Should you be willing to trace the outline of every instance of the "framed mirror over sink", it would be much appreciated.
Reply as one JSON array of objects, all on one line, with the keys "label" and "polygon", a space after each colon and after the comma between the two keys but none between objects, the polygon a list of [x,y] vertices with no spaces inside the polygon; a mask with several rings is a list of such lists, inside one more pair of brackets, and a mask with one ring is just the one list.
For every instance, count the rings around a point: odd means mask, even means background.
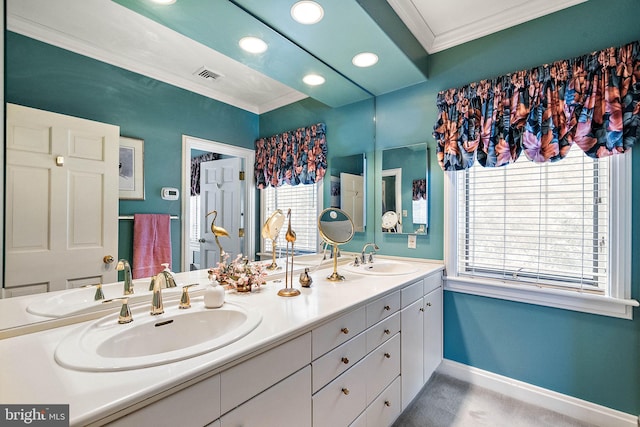
[{"label": "framed mirror over sink", "polygon": [[383,233],[414,234],[426,234],[428,227],[428,193],[429,186],[428,179],[428,149],[426,143],[417,144],[382,150],[381,195],[382,212],[381,227]]}]

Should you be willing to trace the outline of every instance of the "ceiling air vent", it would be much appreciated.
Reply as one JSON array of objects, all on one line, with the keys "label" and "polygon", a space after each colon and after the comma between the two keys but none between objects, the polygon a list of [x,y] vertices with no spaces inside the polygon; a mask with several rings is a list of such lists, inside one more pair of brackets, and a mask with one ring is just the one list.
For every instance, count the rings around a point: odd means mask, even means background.
[{"label": "ceiling air vent", "polygon": [[214,81],[222,77],[222,75],[217,73],[213,71],[209,68],[205,66],[203,66],[195,72],[193,74],[202,78],[206,80],[212,80]]}]

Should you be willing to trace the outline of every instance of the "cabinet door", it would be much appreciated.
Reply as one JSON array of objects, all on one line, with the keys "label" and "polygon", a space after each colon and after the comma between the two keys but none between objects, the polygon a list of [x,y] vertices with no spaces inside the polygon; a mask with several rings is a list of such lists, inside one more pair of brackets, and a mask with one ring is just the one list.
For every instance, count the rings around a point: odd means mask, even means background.
[{"label": "cabinet door", "polygon": [[424,321],[424,380],[425,384],[442,361],[443,343],[443,303],[442,301],[443,291],[441,287],[432,291],[424,297],[424,306],[425,310]]},{"label": "cabinet door", "polygon": [[299,371],[238,407],[221,418],[221,427],[282,426],[311,426],[311,368],[308,366]]},{"label": "cabinet door", "polygon": [[424,316],[423,299],[422,298],[409,305],[401,311],[401,357],[402,397],[402,410],[404,410],[417,394],[423,386],[423,366],[424,362],[423,353],[423,340]]}]

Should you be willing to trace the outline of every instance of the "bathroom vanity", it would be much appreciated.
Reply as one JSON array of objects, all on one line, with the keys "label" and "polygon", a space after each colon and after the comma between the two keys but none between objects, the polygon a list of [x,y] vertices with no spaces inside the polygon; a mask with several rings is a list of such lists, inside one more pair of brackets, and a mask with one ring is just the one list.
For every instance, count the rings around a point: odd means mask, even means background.
[{"label": "bathroom vanity", "polygon": [[[96,320],[39,331],[0,340],[0,353],[3,359],[0,378],[0,402],[5,403],[30,404],[70,404],[71,425],[138,426],[142,425],[247,426],[388,426],[394,421],[427,381],[442,359],[442,263],[396,258],[388,272],[359,271],[342,266],[340,271],[345,277],[345,281],[330,281],[325,278],[333,271],[328,265],[311,272],[313,282],[310,288],[300,288],[301,295],[287,298],[276,295],[283,282],[269,282],[258,291],[247,294],[227,293],[227,302],[262,314],[261,323],[247,335],[213,351],[169,363],[141,368],[103,371],[96,369],[77,370],[61,367],[53,357],[60,342]],[[176,278],[180,284],[184,273],[192,281],[199,275],[198,281],[206,284],[206,272],[177,273]],[[202,296],[192,297],[194,309],[203,304]],[[385,256],[373,261],[385,264]],[[135,319],[149,314],[134,314]]]}]

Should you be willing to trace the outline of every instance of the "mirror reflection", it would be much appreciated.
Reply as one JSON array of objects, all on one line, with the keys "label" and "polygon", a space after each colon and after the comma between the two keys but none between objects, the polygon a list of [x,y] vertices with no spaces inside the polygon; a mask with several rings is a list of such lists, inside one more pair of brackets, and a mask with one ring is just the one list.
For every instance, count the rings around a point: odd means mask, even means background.
[{"label": "mirror reflection", "polygon": [[262,238],[271,240],[272,245],[272,263],[266,268],[269,270],[274,270],[278,268],[276,261],[276,244],[278,236],[282,227],[284,223],[285,217],[283,213],[280,209],[276,209],[269,217],[265,222],[263,226],[261,234]]},{"label": "mirror reflection", "polygon": [[382,232],[389,233],[418,234],[426,234],[428,226],[428,152],[426,142],[407,146],[384,150],[382,154],[381,192],[382,210],[382,218],[381,222]]},{"label": "mirror reflection", "polygon": [[364,154],[355,154],[350,156],[334,157],[331,162],[331,175],[330,179],[331,191],[330,190],[331,198],[330,207],[342,209],[349,215],[353,222],[355,232],[365,232],[366,217],[365,210],[366,202],[365,191],[366,181],[365,177],[366,163],[366,158]]},{"label": "mirror reflection", "polygon": [[333,246],[333,273],[327,279],[333,281],[339,281],[344,280],[344,276],[340,275],[337,270],[338,246],[348,242],[353,238],[354,232],[354,223],[346,212],[340,209],[334,208],[327,208],[319,215],[318,222],[318,227],[320,235],[324,240]]}]

